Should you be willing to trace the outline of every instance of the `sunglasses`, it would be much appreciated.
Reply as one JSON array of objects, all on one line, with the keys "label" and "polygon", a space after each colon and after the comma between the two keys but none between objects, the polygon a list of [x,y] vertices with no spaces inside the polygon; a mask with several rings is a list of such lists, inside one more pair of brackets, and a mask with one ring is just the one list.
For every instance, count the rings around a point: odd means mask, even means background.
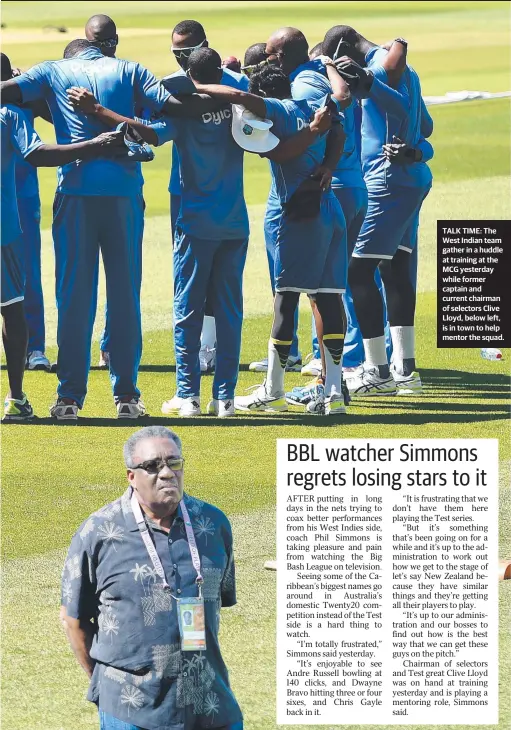
[{"label": "sunglasses", "polygon": [[258,63],[241,67],[241,71],[245,73],[246,76],[250,77],[251,74],[269,64],[269,60],[266,59]]},{"label": "sunglasses", "polygon": [[154,459],[145,461],[135,466],[129,468],[133,470],[141,469],[145,471],[149,474],[158,474],[165,466],[174,472],[179,472],[183,470],[185,458],[172,456],[164,459]]},{"label": "sunglasses", "polygon": [[178,48],[171,46],[171,51],[175,56],[178,61],[181,58],[189,58],[192,52],[201,48],[206,41],[205,38],[201,43],[197,45],[192,47]]},{"label": "sunglasses", "polygon": [[107,48],[115,48],[118,44],[118,39],[116,38],[109,38],[111,39],[107,39],[95,41],[95,44],[100,47]]},{"label": "sunglasses", "polygon": [[339,56],[339,54],[341,46],[344,42],[344,38],[341,36],[335,51],[332,57],[332,60],[335,61]]}]

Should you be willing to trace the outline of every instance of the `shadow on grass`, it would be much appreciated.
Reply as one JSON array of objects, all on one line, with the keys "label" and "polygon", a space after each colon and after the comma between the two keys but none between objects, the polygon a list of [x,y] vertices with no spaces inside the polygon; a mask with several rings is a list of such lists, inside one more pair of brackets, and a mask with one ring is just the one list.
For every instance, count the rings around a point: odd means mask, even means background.
[{"label": "shadow on grass", "polygon": [[[492,422],[509,419],[508,412],[483,414],[475,407],[471,413],[468,406],[465,413],[405,413],[393,414],[371,413],[363,414],[350,412],[347,416],[334,417],[328,416],[317,416],[294,412],[284,413],[278,416],[268,415],[254,416],[250,415],[220,419],[209,416],[188,418],[184,417],[154,417],[146,416],[137,420],[87,417],[83,417],[74,422],[58,421],[51,418],[35,418],[31,421],[21,424],[31,426],[74,427],[101,427],[132,428],[149,425],[210,427],[247,428],[270,426],[307,426],[312,429],[339,428],[348,428],[361,425],[414,425],[454,423]],[[16,426],[20,423],[5,423],[4,426]]]},{"label": "shadow on grass", "polygon": [[[225,419],[208,416],[192,417],[146,416],[137,420],[96,417],[82,417],[76,422],[59,422],[49,417],[37,418],[24,425],[69,427],[76,426],[129,428],[150,424],[208,427],[248,428],[270,426],[306,426],[312,429],[341,428],[363,425],[392,425],[453,424],[505,420],[509,418],[509,408],[503,404],[472,402],[486,399],[501,400],[510,398],[509,386],[510,378],[504,373],[473,373],[462,371],[431,369],[422,369],[421,374],[425,388],[422,396],[360,398],[353,401],[349,413],[345,416],[316,416],[295,410],[277,414],[245,414]],[[151,368],[164,368],[168,366],[145,366]]]},{"label": "shadow on grass", "polygon": [[[139,372],[170,372],[168,373],[176,372],[176,364],[141,364],[139,367]],[[239,366],[239,372],[249,372],[249,363],[241,363]],[[106,373],[106,368],[95,366],[91,366],[90,371],[99,371],[104,370]],[[215,372],[209,372],[207,373],[202,373],[202,377],[213,376]]]}]

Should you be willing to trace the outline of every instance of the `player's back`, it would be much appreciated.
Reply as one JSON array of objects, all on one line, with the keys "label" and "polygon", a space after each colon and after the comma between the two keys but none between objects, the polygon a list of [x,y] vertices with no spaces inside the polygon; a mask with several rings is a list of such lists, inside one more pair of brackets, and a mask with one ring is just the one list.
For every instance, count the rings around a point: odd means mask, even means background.
[{"label": "player's back", "polygon": [[[47,101],[53,120],[58,144],[67,144],[91,139],[109,129],[94,116],[76,112],[67,96],[67,89],[74,86],[83,87],[90,90],[100,104],[124,116],[134,117],[135,108],[147,104],[147,93],[154,87],[153,99],[167,95],[162,88],[159,94],[154,90],[159,87],[154,76],[137,63],[103,56],[97,48],[90,47],[72,58],[55,61],[47,61],[35,66],[17,79],[25,102],[42,97]],[[119,158],[115,159],[100,159],[86,162],[76,161],[58,169],[58,191],[70,194],[93,195],[129,195],[139,192],[143,181],[138,163]]]},{"label": "player's back", "polygon": [[[359,148],[357,144],[357,132],[355,122],[355,100],[348,107],[339,113],[339,120],[342,125],[345,137],[343,152],[333,173],[332,187],[365,187],[362,174]],[[325,68],[323,62],[318,58],[300,66],[290,75],[292,95],[294,100],[305,99],[313,109],[317,110],[324,101],[325,97],[332,94],[331,84],[325,74]]]},{"label": "player's back", "polygon": [[234,141],[231,130],[232,113],[230,104],[216,111],[203,113],[199,119],[185,119],[163,120],[155,125],[159,132],[159,144],[172,139],[179,155],[181,183],[180,189],[181,205],[177,226],[186,233],[207,240],[239,239],[248,237],[248,217],[243,192],[243,151]]},{"label": "player's back", "polygon": [[[432,175],[426,163],[418,162],[405,165],[398,165],[387,160],[383,153],[383,145],[392,142],[394,135],[413,148],[421,138],[421,88],[418,75],[412,67],[407,65],[396,90],[400,94],[407,111],[399,116],[387,112],[380,104],[370,98],[363,100],[362,137],[362,168],[368,188],[392,185],[411,187],[425,187],[431,183]],[[368,67],[377,79],[383,83],[387,84],[387,73],[380,63],[388,51],[376,47],[368,55]]]},{"label": "player's back", "polygon": [[[288,201],[301,183],[312,175],[324,159],[327,135],[325,134],[316,138],[312,144],[300,155],[289,161],[282,163],[270,161],[272,177],[272,188],[270,194],[279,198],[282,203]],[[307,101],[287,99],[282,100],[272,99],[265,99],[267,112],[267,116],[273,123],[272,131],[281,141],[285,141],[299,132],[308,125],[315,113]]]},{"label": "player's back", "polygon": [[[174,73],[161,79],[161,83],[167,91],[176,96],[184,96],[192,94],[196,92],[196,88],[193,82],[182,68]],[[179,154],[176,146],[174,144],[172,153],[171,170],[168,190],[173,195],[181,195],[181,182]],[[247,76],[234,72],[229,69],[223,68],[220,84],[246,91],[248,91],[249,81]]]},{"label": "player's back", "polygon": [[2,212],[1,221],[1,245],[7,245],[20,235],[21,231],[19,219],[16,190],[16,166],[18,162],[24,160],[24,156],[41,145],[41,141],[35,132],[32,125],[21,109],[10,105],[5,105],[0,108],[1,142],[1,208]]}]

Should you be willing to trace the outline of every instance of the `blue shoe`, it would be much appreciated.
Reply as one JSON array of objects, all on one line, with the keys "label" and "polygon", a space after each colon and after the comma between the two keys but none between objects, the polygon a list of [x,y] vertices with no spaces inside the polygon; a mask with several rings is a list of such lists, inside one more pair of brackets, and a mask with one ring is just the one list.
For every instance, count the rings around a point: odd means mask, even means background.
[{"label": "blue shoe", "polygon": [[8,397],[5,398],[4,405],[4,415],[3,422],[19,422],[31,420],[34,416],[33,410],[24,392],[21,400]]},{"label": "blue shoe", "polygon": [[295,387],[289,392],[284,395],[288,404],[300,406],[308,406],[313,400],[317,400],[321,395],[324,400],[324,386],[321,380],[316,378],[305,386],[299,387]]}]

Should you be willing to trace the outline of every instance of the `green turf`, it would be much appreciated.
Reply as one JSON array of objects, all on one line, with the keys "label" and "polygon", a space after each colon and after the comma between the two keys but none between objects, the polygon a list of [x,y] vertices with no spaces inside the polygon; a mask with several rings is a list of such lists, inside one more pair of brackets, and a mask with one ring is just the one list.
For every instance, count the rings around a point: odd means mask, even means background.
[{"label": "green turf", "polygon": [[[509,100],[497,100],[431,108],[435,123],[433,171],[435,182],[421,217],[420,265],[417,333],[419,362],[426,389],[423,397],[357,403],[342,423],[300,414],[245,416],[222,422],[208,416],[194,420],[162,417],[160,403],[174,392],[174,377],[171,324],[172,286],[167,193],[170,146],[158,150],[155,162],[145,166],[147,211],[143,287],[144,353],[139,383],[153,421],[175,427],[182,437],[187,456],[187,490],[222,507],[232,519],[236,544],[239,604],[222,613],[222,644],[234,689],[244,710],[247,730],[275,729],[275,575],[261,570],[263,561],[275,555],[275,439],[279,437],[467,437],[500,439],[501,487],[500,545],[502,555],[511,555],[509,468],[509,350],[500,364],[482,360],[477,349],[435,349],[436,219],[510,218],[511,209],[509,190]],[[40,418],[34,425],[3,427],[2,549],[4,557],[3,600],[3,724],[10,730],[83,730],[98,727],[94,708],[85,702],[86,677],[75,663],[57,623],[60,571],[70,536],[84,517],[119,494],[125,483],[121,459],[122,443],[137,426],[117,422],[106,372],[92,370],[88,396],[79,426],[54,425],[45,417],[56,387],[55,375],[28,373],[25,386]],[[60,57],[64,46],[74,35],[38,31],[48,24],[68,25],[78,37],[85,18],[95,12],[110,13],[117,21],[122,42],[118,54],[142,62],[160,76],[176,69],[168,50],[171,28],[178,20],[191,15],[204,23],[212,44],[224,55],[241,54],[250,43],[266,39],[275,28],[290,23],[304,29],[311,44],[320,40],[325,30],[336,23],[352,24],[373,40],[382,41],[401,35],[408,37],[411,63],[419,70],[425,95],[464,89],[502,91],[509,88],[508,38],[509,28],[508,2],[372,2],[233,2],[74,2],[2,2],[3,22],[7,25],[3,47],[15,65],[26,67],[45,58]],[[264,205],[269,183],[266,162],[247,154],[245,182],[252,229],[244,286],[246,318],[238,393],[261,379],[245,369],[248,362],[263,356],[271,322],[271,300],[262,232]],[[53,303],[54,275],[49,227],[55,172],[40,171],[43,208],[43,268],[50,356],[55,357],[56,314]],[[510,582],[501,584],[501,697],[500,730],[510,727],[511,715],[507,689],[511,679],[509,627]],[[310,315],[304,301],[299,321],[303,354],[308,351]],[[104,296],[102,283],[93,353],[96,362]],[[203,380],[202,405],[208,401],[211,377]],[[287,376],[289,386],[305,381],[299,374]],[[48,125],[38,125],[45,139],[52,139]]]}]

